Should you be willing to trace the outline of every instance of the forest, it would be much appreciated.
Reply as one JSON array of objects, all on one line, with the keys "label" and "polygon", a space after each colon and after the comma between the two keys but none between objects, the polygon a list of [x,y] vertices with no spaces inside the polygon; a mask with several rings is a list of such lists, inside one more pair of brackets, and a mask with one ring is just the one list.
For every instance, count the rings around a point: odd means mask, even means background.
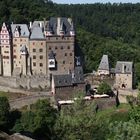
[{"label": "forest", "polygon": [[[81,49],[84,56],[84,67],[85,73],[91,72],[97,69],[101,58],[103,54],[108,54],[110,62],[110,67],[115,67],[116,61],[120,60],[127,61],[133,61],[135,65],[135,69],[137,81],[140,81],[140,3],[134,4],[129,3],[125,4],[109,4],[111,3],[103,4],[99,3],[91,4],[85,4],[67,5],[54,3],[50,0],[0,0],[0,26],[3,22],[12,23],[10,22],[19,23],[30,23],[28,21],[48,19],[51,17],[71,17],[74,21],[77,34],[76,38],[77,44]],[[48,139],[49,140],[73,140],[77,139],[84,140],[131,140],[140,140],[140,94],[137,98],[131,97],[127,97],[128,104],[122,104],[118,106],[114,106],[106,110],[95,111],[95,104],[87,104],[82,100],[78,100],[73,106],[64,108],[59,111],[53,107],[48,100],[40,100],[32,106],[30,110],[10,110],[10,106],[6,97],[0,97],[0,130],[10,134],[18,132],[22,134],[30,135],[34,138],[40,140]]]},{"label": "forest", "polygon": [[97,69],[101,58],[103,54],[108,54],[110,62],[110,67],[114,68],[117,60],[129,61],[133,61],[135,65],[136,76],[138,81],[140,80],[140,69],[139,71],[140,65],[140,3],[135,4],[127,3],[125,4],[121,3],[119,4],[115,3],[113,4],[109,3],[103,4],[99,3],[91,4],[58,4],[54,3],[50,0],[27,0],[29,1],[23,0],[22,1],[16,0],[0,0],[0,24],[5,21],[7,22],[22,23],[29,23],[29,21],[38,20],[43,20],[44,18],[48,19],[51,17],[71,17],[74,22],[77,34],[77,44],[81,49],[84,55],[84,66],[85,73],[90,72]]},{"label": "forest", "polygon": [[94,102],[86,101],[82,100],[82,96],[79,96],[77,101],[72,105],[62,106],[60,110],[54,108],[50,100],[39,100],[34,104],[30,105],[30,110],[25,107],[20,110],[10,110],[10,106],[6,97],[0,97],[0,140],[9,140],[2,136],[1,135],[1,130],[9,134],[18,133],[22,134],[35,139],[36,140],[95,140],[139,140],[140,138],[140,94],[137,98],[130,96],[129,95],[127,99],[130,104],[122,104],[115,106],[114,105],[109,108],[103,110],[101,109],[96,110],[96,103]]}]

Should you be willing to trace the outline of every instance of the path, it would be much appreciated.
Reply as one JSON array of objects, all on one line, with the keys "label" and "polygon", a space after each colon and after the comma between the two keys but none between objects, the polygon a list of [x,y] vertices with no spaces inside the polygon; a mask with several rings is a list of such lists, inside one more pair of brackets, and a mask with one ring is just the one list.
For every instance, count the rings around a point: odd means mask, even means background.
[{"label": "path", "polygon": [[50,92],[46,92],[46,93],[37,94],[33,95],[30,95],[25,97],[19,98],[15,100],[11,100],[9,101],[11,109],[19,109],[27,105],[28,106],[35,103],[37,100],[42,99],[46,99],[51,97],[51,93]]}]

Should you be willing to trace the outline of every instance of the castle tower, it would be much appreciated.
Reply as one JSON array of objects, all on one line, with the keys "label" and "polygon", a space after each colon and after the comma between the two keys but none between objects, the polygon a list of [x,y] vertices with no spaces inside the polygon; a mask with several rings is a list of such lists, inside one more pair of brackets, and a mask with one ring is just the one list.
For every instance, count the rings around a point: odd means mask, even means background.
[{"label": "castle tower", "polygon": [[[48,65],[48,75],[51,75],[66,74],[70,71],[74,70],[75,64],[75,36],[70,34],[72,30],[74,34],[75,33],[73,25],[71,28],[71,20],[63,17],[59,17],[57,18],[50,18],[49,23],[50,23],[50,27],[53,34],[50,36],[46,36],[47,53]],[[50,57],[51,51],[55,55],[55,59],[53,59],[49,59],[54,57]],[[55,63],[52,63],[53,62]]]},{"label": "castle tower", "polygon": [[22,61],[21,50],[23,46],[26,46],[26,51],[30,52],[29,51],[29,37],[30,33],[27,25],[25,24],[12,24],[11,27],[12,35],[13,51],[13,76],[19,76],[21,73],[22,69],[21,64],[22,66]]},{"label": "castle tower", "polygon": [[22,73],[23,75],[27,75],[27,56],[28,54],[27,49],[25,45],[24,44],[21,48],[20,53],[21,51],[21,65]]},{"label": "castle tower", "polygon": [[3,76],[11,76],[12,72],[12,58],[11,58],[12,56],[11,51],[12,53],[12,49],[11,46],[12,48],[11,37],[10,28],[4,23],[3,22],[2,28],[0,33],[1,43],[1,47],[2,63],[2,68]]}]

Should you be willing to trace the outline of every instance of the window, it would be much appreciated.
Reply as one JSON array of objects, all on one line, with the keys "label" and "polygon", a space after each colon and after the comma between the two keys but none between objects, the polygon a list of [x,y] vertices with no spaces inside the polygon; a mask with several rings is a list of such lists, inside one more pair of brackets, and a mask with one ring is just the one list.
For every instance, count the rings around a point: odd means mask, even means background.
[{"label": "window", "polygon": [[70,46],[66,47],[69,49],[70,49]]},{"label": "window", "polygon": [[36,59],[36,57],[37,56],[33,55],[33,59]]},{"label": "window", "polygon": [[15,56],[14,54],[13,58],[17,58],[16,54]]},{"label": "window", "polygon": [[43,59],[43,56],[41,54],[40,59]]},{"label": "window", "polygon": [[19,40],[22,42],[22,39]]},{"label": "window", "polygon": [[36,64],[37,63],[33,62],[33,66],[36,66]]},{"label": "window", "polygon": [[70,53],[70,56],[72,56],[72,53]]},{"label": "window", "polygon": [[63,46],[61,46],[61,49],[63,49]]},{"label": "window", "polygon": [[49,63],[50,65],[54,65],[55,64],[54,61],[50,61]]},{"label": "window", "polygon": [[9,53],[9,51],[4,51],[4,53]]},{"label": "window", "polygon": [[49,50],[51,50],[51,46],[50,45]]},{"label": "window", "polygon": [[67,53],[65,53],[65,56],[67,56]]},{"label": "window", "polygon": [[56,51],[57,50],[57,46],[55,46]]},{"label": "window", "polygon": [[17,39],[13,40],[16,41],[17,41]]},{"label": "window", "polygon": [[63,61],[63,64],[65,64],[65,61]]},{"label": "window", "polygon": [[42,41],[41,44],[42,45],[43,45]]},{"label": "window", "polygon": [[39,52],[43,52],[43,49],[39,49]]},{"label": "window", "polygon": [[32,44],[35,45],[34,41]]},{"label": "window", "polygon": [[43,67],[43,65],[44,64],[40,63],[40,67]]},{"label": "window", "polygon": [[36,52],[36,49],[33,49],[33,52]]}]

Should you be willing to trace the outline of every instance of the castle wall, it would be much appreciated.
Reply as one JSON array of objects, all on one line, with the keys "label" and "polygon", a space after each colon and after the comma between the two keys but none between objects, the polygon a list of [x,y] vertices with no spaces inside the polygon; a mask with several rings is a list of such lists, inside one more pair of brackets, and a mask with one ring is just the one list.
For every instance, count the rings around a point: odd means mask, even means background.
[{"label": "castle wall", "polygon": [[133,75],[131,74],[116,74],[115,84],[117,88],[122,89],[132,89],[133,87]]},{"label": "castle wall", "polygon": [[20,52],[22,45],[26,45],[27,49],[28,52],[29,50],[29,38],[23,37],[14,37],[13,40],[13,63],[14,67],[13,65],[14,69],[18,67],[21,68],[21,52]]},{"label": "castle wall", "polygon": [[79,92],[80,93],[83,93],[84,96],[85,84],[77,84],[76,86],[72,86],[66,87],[55,88],[55,99],[58,100],[65,100],[72,99],[72,98],[77,96]]},{"label": "castle wall", "polygon": [[24,77],[0,77],[0,85],[2,86],[14,88],[18,88],[31,89],[35,89],[33,88],[38,89],[36,88],[40,89],[50,88],[48,87],[50,87],[50,83],[48,77],[44,76],[39,76],[33,77],[35,76],[30,77],[26,77],[22,76]]},{"label": "castle wall", "polygon": [[74,45],[75,47],[75,42],[74,37],[66,36],[68,37],[63,37],[55,36],[57,37],[53,36],[55,37],[47,37],[46,40],[47,45],[47,49],[48,55],[52,50],[55,55],[56,53],[55,57],[56,61],[56,69],[54,70],[50,70],[49,69],[48,74],[68,74],[69,70],[73,70],[74,68],[74,63],[75,63],[74,61],[75,57],[74,59],[75,54],[74,52],[75,50]]},{"label": "castle wall", "polygon": [[46,75],[47,73],[47,59],[46,44],[46,40],[30,40],[30,50],[31,64],[31,68],[33,75],[43,74]]}]

